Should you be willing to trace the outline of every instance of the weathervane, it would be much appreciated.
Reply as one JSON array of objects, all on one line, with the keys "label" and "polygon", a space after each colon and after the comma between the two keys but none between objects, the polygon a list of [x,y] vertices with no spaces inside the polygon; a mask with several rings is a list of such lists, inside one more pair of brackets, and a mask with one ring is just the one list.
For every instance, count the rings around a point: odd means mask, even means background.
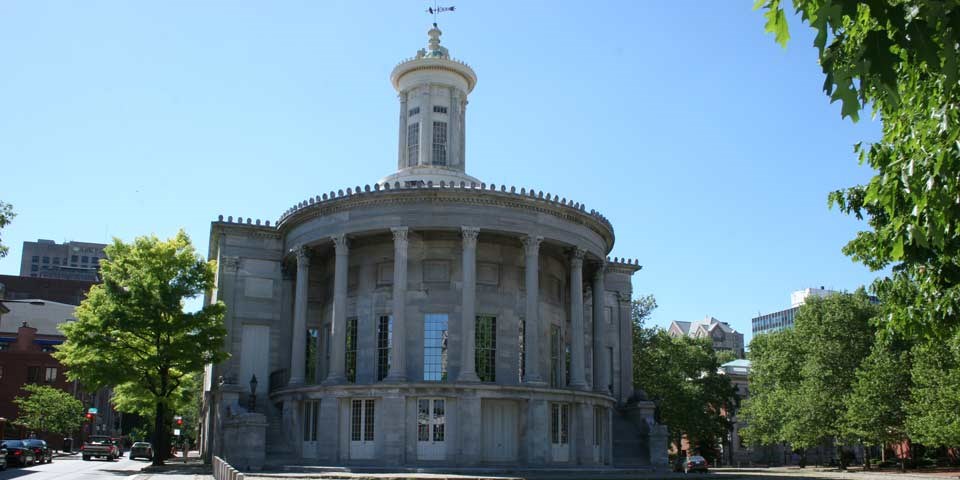
[{"label": "weathervane", "polygon": [[427,13],[433,15],[434,19],[433,25],[436,26],[437,24],[437,15],[441,13],[447,12],[451,12],[455,11],[455,6],[443,7],[438,6],[436,0],[433,7],[429,7],[426,10]]}]

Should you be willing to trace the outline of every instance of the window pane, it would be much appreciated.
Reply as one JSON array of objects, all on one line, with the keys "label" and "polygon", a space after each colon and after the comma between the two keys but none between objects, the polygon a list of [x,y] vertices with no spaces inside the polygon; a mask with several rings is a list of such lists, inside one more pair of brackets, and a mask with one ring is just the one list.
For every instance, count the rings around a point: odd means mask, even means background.
[{"label": "window pane", "polygon": [[551,433],[551,442],[555,444],[559,443],[559,427],[558,423],[559,415],[559,405],[552,402],[551,407],[550,423]]},{"label": "window pane", "polygon": [[371,399],[369,400],[365,400],[364,437],[364,441],[372,442],[374,441],[375,409],[375,401]]},{"label": "window pane", "polygon": [[306,381],[309,383],[316,383],[318,380],[317,376],[318,356],[318,345],[319,329],[311,328],[307,330],[305,363]]},{"label": "window pane", "polygon": [[419,156],[419,138],[420,134],[419,123],[413,123],[407,126],[407,166],[414,166],[418,164]]},{"label": "window pane", "polygon": [[555,387],[559,386],[560,380],[560,327],[555,325],[551,325],[550,348],[551,367],[550,378],[550,386]]},{"label": "window pane", "polygon": [[378,381],[382,380],[388,375],[390,367],[390,362],[392,338],[392,316],[380,316],[377,329],[377,343]]},{"label": "window pane", "polygon": [[434,406],[433,414],[434,418],[433,433],[433,441],[440,442],[444,441],[445,433],[445,409],[444,400],[440,399],[433,400]]},{"label": "window pane", "polygon": [[418,424],[418,441],[425,442],[430,441],[429,434],[430,403],[429,399],[418,399],[418,416],[417,420]]},{"label": "window pane", "polygon": [[345,368],[347,380],[352,383],[356,383],[357,363],[357,317],[352,317],[347,319],[346,329]]},{"label": "window pane", "polygon": [[446,165],[447,127],[447,122],[433,122],[433,136],[432,163],[435,165]]},{"label": "window pane", "polygon": [[351,419],[351,441],[361,441],[362,411],[362,400],[352,400]]},{"label": "window pane", "polygon": [[522,382],[525,374],[525,349],[526,345],[525,338],[525,326],[524,317],[519,317],[518,335],[519,335],[518,341],[519,351],[519,366],[518,370],[519,374],[519,381]]},{"label": "window pane", "polygon": [[56,381],[57,375],[57,369],[55,368],[48,367],[45,371],[45,381],[49,383],[52,383]]},{"label": "window pane", "polygon": [[447,335],[448,321],[447,314],[426,314],[424,320],[424,380],[429,381],[446,381],[447,371]]},{"label": "window pane", "polygon": [[477,374],[481,381],[488,382],[494,382],[496,370],[495,368],[496,352],[496,317],[488,316],[479,316],[476,318],[475,341],[475,364]]}]

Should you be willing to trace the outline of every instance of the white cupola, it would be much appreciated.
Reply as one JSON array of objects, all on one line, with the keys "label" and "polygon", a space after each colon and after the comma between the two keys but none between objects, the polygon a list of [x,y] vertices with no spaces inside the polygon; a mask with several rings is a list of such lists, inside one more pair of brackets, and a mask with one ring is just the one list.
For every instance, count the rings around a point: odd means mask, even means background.
[{"label": "white cupola", "polygon": [[429,39],[428,48],[419,50],[415,58],[406,60],[395,67],[391,74],[391,82],[397,91],[400,105],[398,158],[397,171],[381,180],[380,184],[399,182],[405,184],[431,182],[438,185],[440,181],[459,183],[481,182],[465,173],[465,115],[468,95],[476,85],[477,77],[472,68],[466,64],[450,57],[448,50],[440,45],[440,37],[442,33],[435,23],[428,33]]}]

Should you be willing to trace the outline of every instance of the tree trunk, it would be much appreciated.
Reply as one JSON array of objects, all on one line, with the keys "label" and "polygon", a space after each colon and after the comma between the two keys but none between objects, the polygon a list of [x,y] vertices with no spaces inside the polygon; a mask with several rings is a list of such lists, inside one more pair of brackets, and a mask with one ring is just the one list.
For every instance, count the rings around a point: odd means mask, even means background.
[{"label": "tree trunk", "polygon": [[164,461],[169,455],[169,447],[166,429],[166,404],[162,401],[157,401],[154,422],[154,432],[153,447],[154,445],[153,465],[163,465]]},{"label": "tree trunk", "polygon": [[870,453],[867,446],[863,444],[861,444],[862,450],[863,450],[864,462],[864,469],[868,471],[871,470],[870,455]]}]

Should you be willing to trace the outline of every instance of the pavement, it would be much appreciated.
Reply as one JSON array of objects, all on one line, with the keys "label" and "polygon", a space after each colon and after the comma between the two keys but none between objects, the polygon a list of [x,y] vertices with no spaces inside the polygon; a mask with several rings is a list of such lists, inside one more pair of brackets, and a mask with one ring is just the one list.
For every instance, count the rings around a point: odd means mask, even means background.
[{"label": "pavement", "polygon": [[197,452],[192,452],[185,465],[180,458],[168,461],[166,466],[153,467],[147,459],[130,460],[126,455],[116,461],[97,459],[84,462],[79,454],[58,453],[51,463],[22,468],[12,467],[0,472],[0,480],[204,480],[213,480],[209,467],[202,464]]}]

